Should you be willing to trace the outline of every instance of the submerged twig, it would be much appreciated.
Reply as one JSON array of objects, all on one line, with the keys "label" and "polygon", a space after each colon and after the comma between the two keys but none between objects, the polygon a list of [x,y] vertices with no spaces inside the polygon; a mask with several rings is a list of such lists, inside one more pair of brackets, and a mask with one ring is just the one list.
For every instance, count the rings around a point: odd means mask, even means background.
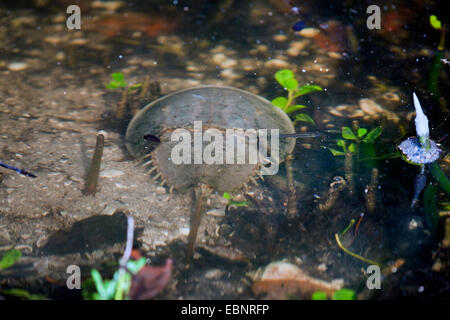
[{"label": "submerged twig", "polygon": [[348,152],[346,152],[345,157],[345,163],[344,161],[345,167],[345,178],[347,182],[348,188],[350,194],[353,195],[355,190],[353,175],[353,160],[352,153]]},{"label": "submerged twig", "polygon": [[375,211],[376,205],[376,192],[378,185],[378,169],[374,168],[372,170],[371,181],[370,185],[366,188],[365,198],[366,202],[366,206],[368,213],[372,213]]},{"label": "submerged twig", "polygon": [[84,195],[91,195],[95,193],[99,175],[101,162],[104,146],[104,134],[98,134],[94,154],[91,163],[87,180],[84,191]]},{"label": "submerged twig", "polygon": [[322,211],[326,211],[330,209],[335,203],[339,197],[339,196],[341,192],[345,188],[347,184],[345,180],[341,177],[335,177],[334,179],[335,181],[330,184],[330,188],[329,189],[327,198],[324,202],[319,204],[318,208]]},{"label": "submerged twig", "polygon": [[296,194],[294,178],[293,173],[292,164],[294,157],[291,153],[286,156],[286,164],[285,162],[286,170],[287,185],[288,191],[288,197],[287,212],[289,216],[295,216],[297,213],[296,198]]}]

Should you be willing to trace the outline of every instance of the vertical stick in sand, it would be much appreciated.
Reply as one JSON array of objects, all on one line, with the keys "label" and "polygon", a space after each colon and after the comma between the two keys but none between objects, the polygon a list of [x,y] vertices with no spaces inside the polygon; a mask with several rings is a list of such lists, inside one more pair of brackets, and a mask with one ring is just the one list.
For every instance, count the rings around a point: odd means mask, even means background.
[{"label": "vertical stick in sand", "polygon": [[98,134],[94,154],[91,163],[87,180],[84,191],[83,192],[85,196],[95,194],[99,175],[102,156],[103,152],[104,144],[104,134]]}]

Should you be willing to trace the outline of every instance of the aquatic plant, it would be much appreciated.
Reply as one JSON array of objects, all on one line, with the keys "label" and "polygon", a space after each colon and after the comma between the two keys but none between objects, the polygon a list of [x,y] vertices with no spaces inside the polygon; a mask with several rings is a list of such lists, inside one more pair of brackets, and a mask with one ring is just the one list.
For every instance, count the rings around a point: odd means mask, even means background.
[{"label": "aquatic plant", "polygon": [[[290,114],[307,107],[304,105],[294,104],[294,100],[298,97],[316,91],[322,91],[322,88],[316,85],[312,85],[308,84],[300,87],[298,82],[295,78],[293,71],[288,69],[284,69],[276,72],[275,74],[275,78],[279,84],[285,88],[288,92],[288,97],[278,97],[272,100],[272,104],[278,107],[283,110],[286,114]],[[297,121],[309,122],[310,123],[315,124],[314,120],[307,114],[303,113],[295,115],[294,119],[294,123]]]},{"label": "aquatic plant", "polygon": [[106,88],[114,90],[122,89],[122,95],[117,107],[115,117],[118,120],[122,120],[124,117],[126,112],[128,99],[129,94],[136,92],[137,89],[143,86],[143,84],[139,83],[132,85],[128,85],[124,78],[124,76],[121,72],[111,74],[112,79],[107,85],[106,83]]},{"label": "aquatic plant", "polygon": [[246,201],[238,201],[233,198],[229,193],[225,192],[223,195],[223,197],[229,201],[226,206],[227,208],[231,206],[240,207],[246,207],[250,205],[250,202]]},{"label": "aquatic plant", "polygon": [[15,249],[11,249],[5,253],[0,261],[0,271],[10,267],[16,263],[20,258],[22,255],[21,251]]},{"label": "aquatic plant", "polygon": [[146,266],[146,257],[138,257],[134,260],[130,260],[132,253],[132,248],[134,236],[134,220],[130,215],[127,219],[127,240],[124,253],[119,263],[119,268],[110,280],[104,280],[98,270],[94,269],[91,270],[91,278],[84,283],[83,295],[84,299],[93,300],[106,300],[145,299],[152,298],[166,286],[171,277],[172,267],[172,260],[167,258],[165,266],[159,267]]},{"label": "aquatic plant", "polygon": [[382,131],[382,127],[377,127],[373,129],[367,134],[368,130],[364,128],[361,128],[358,126],[353,130],[349,127],[346,126],[342,128],[341,134],[343,138],[336,141],[337,146],[341,147],[342,151],[327,147],[326,148],[335,156],[345,156],[346,153],[359,154],[359,147],[360,143],[374,143],[377,138],[381,135]]},{"label": "aquatic plant", "polygon": [[123,88],[127,88],[129,92],[131,92],[141,87],[143,83],[139,83],[129,86],[127,83],[124,78],[124,75],[120,72],[116,73],[112,73],[111,76],[112,80],[107,84],[106,83],[106,88],[114,90],[117,89]]},{"label": "aquatic plant", "polygon": [[[332,300],[354,300],[356,299],[356,295],[354,290],[346,288],[342,288],[342,289],[335,291],[332,296]],[[328,296],[325,292],[321,291],[315,291],[312,295],[311,299],[314,300],[328,300]]]}]

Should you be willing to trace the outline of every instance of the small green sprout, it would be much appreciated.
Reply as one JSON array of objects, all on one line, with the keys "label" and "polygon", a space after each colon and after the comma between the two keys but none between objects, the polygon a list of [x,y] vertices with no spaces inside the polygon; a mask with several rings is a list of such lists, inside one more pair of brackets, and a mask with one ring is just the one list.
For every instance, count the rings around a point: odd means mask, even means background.
[{"label": "small green sprout", "polygon": [[87,287],[92,286],[92,281],[97,292],[93,292],[89,290],[83,291],[84,298],[91,300],[124,300],[130,289],[131,285],[131,280],[132,274],[136,274],[146,263],[146,259],[143,257],[135,261],[131,260],[127,262],[127,271],[125,272],[120,269],[115,272],[111,280],[103,279],[100,273],[95,269],[90,270],[92,279],[86,285]]},{"label": "small green sprout", "polygon": [[126,83],[124,79],[124,75],[122,73],[118,72],[119,73],[114,73],[111,75],[112,79],[107,85],[106,83],[106,88],[114,90],[116,89],[123,88],[128,87],[129,92],[131,92],[137,89],[142,86],[142,83],[138,83],[130,86]]},{"label": "small green sprout", "polygon": [[[288,97],[278,97],[272,100],[272,104],[278,107],[283,110],[287,115],[307,107],[304,105],[294,104],[294,100],[298,97],[315,91],[322,91],[322,88],[316,85],[309,85],[309,84],[299,87],[298,81],[295,78],[293,71],[286,69],[276,71],[275,78],[279,84],[285,88],[288,92]],[[301,121],[310,123],[315,124],[314,120],[307,114],[303,113],[295,115],[295,121]]]},{"label": "small green sprout", "polygon": [[242,207],[248,207],[250,204],[250,202],[244,201],[238,201],[234,200],[232,196],[228,193],[226,191],[223,195],[224,198],[230,201],[227,203],[227,207],[231,206]]},{"label": "small green sprout", "polygon": [[[339,290],[338,290],[333,293],[332,300],[355,300],[356,298],[355,291],[351,289],[343,288]],[[312,300],[328,300],[328,296],[325,292],[321,291],[315,291],[312,295]]]},{"label": "small green sprout", "polygon": [[15,249],[11,249],[13,250],[10,250],[5,253],[0,261],[0,271],[4,269],[8,268],[15,264],[20,258],[22,255],[21,251]]},{"label": "small green sprout", "polygon": [[358,146],[361,142],[366,143],[373,143],[381,135],[382,131],[382,127],[377,127],[373,129],[368,133],[367,132],[368,130],[364,128],[358,128],[354,131],[349,127],[343,127],[341,134],[344,139],[337,140],[336,144],[344,151],[340,151],[332,148],[328,148],[333,155],[334,156],[344,156],[348,152],[353,154],[357,152]]},{"label": "small green sprout", "polygon": [[438,19],[435,15],[431,15],[429,18],[430,23],[432,27],[438,30],[440,30],[442,29],[442,25],[440,20],[438,20]]}]

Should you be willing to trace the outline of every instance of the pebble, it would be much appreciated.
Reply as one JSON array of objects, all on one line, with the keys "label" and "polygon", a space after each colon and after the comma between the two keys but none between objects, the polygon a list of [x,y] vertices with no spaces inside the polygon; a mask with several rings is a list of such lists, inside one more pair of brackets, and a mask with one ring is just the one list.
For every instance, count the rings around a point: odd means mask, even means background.
[{"label": "pebble", "polygon": [[76,38],[78,39],[74,39],[70,41],[70,44],[76,46],[83,46],[87,44],[88,44],[89,41],[87,39],[83,38]]},{"label": "pebble", "polygon": [[213,55],[212,60],[216,65],[221,65],[226,59],[227,61],[227,58],[225,54],[221,53],[217,53]]},{"label": "pebble", "polygon": [[118,10],[126,5],[126,3],[122,1],[93,1],[91,5],[92,8],[104,9],[111,12],[114,12]]},{"label": "pebble", "polygon": [[159,186],[157,187],[156,188],[156,193],[160,195],[163,195],[167,193],[166,188]]},{"label": "pebble", "polygon": [[243,76],[234,72],[232,69],[224,69],[220,74],[220,75],[223,79],[230,80],[236,80],[242,78]]},{"label": "pebble", "polygon": [[217,217],[224,217],[225,215],[225,209],[224,207],[222,208],[215,208],[210,210],[206,212],[207,215]]},{"label": "pebble", "polygon": [[303,49],[310,44],[309,40],[304,39],[306,40],[292,42],[290,45],[289,49],[286,51],[289,56],[298,56]]},{"label": "pebble", "polygon": [[125,174],[124,173],[124,172],[119,170],[113,169],[108,169],[100,172],[100,177],[109,178],[114,178],[119,177]]},{"label": "pebble", "polygon": [[340,53],[331,51],[329,53],[328,51],[328,56],[334,59],[343,59],[343,57]]},{"label": "pebble", "polygon": [[24,70],[28,68],[28,64],[23,62],[14,62],[8,65],[8,69],[11,71],[20,71]]},{"label": "pebble", "polygon": [[275,69],[281,69],[290,68],[290,64],[287,62],[280,59],[270,59],[272,60],[268,60],[264,65],[266,68]]},{"label": "pebble", "polygon": [[220,64],[220,67],[224,69],[230,69],[236,66],[237,65],[237,61],[233,59],[228,58]]},{"label": "pebble", "polygon": [[305,28],[298,32],[298,34],[306,38],[312,38],[316,36],[320,33],[320,30],[316,28]]},{"label": "pebble", "polygon": [[273,36],[273,40],[277,42],[284,42],[288,40],[288,37],[286,35],[282,34],[277,34]]}]

